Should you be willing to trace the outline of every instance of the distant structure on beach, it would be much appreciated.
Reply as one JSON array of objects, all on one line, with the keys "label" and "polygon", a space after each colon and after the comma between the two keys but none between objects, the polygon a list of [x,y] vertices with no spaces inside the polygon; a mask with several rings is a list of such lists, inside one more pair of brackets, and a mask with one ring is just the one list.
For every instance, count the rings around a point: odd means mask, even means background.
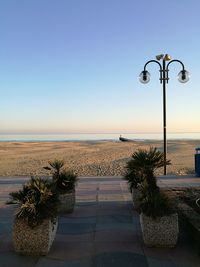
[{"label": "distant structure on beach", "polygon": [[123,142],[128,142],[132,141],[132,140],[125,138],[120,135],[119,140]]}]

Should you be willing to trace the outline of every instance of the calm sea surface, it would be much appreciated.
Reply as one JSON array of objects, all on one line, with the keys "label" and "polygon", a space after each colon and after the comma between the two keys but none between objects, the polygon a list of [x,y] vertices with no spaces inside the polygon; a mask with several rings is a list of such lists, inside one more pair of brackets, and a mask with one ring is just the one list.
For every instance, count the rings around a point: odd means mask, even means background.
[{"label": "calm sea surface", "polygon": [[[30,142],[39,141],[43,142],[44,141],[88,141],[109,140],[119,140],[119,138],[120,134],[105,134],[100,134],[47,134],[24,134],[26,135],[18,134],[17,135],[11,134],[13,135],[9,134],[8,135],[4,134],[0,134],[0,142],[11,141],[17,141]],[[163,137],[162,133],[141,133],[125,134],[121,133],[122,136],[129,139],[136,140],[161,140],[164,138]],[[167,139],[170,140],[200,140],[200,133],[168,133],[167,135]]]}]

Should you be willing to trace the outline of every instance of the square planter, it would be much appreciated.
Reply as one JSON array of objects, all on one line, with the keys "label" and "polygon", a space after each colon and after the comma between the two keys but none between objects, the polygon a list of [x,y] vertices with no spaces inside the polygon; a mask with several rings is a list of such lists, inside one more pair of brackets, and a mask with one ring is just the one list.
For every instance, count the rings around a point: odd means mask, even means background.
[{"label": "square planter", "polygon": [[132,195],[133,205],[136,210],[138,210],[140,205],[140,199],[142,195],[141,191],[140,190],[136,188],[132,188]]},{"label": "square planter", "polygon": [[153,219],[141,213],[140,216],[140,220],[143,238],[145,245],[151,247],[173,247],[176,245],[178,238],[179,227],[178,226],[178,214],[176,213],[172,214],[168,216],[164,216],[156,219]]},{"label": "square planter", "polygon": [[21,254],[30,255],[46,255],[49,251],[54,239],[55,238],[58,224],[58,219],[57,216],[53,222],[52,221],[48,219],[44,220],[41,224],[33,228],[27,225],[27,224],[24,220],[16,218],[14,219],[13,228],[13,240],[15,251]]},{"label": "square planter", "polygon": [[73,212],[75,203],[75,191],[73,191],[73,192],[61,194],[59,196],[59,202],[60,200],[59,208],[59,212],[62,213],[68,213]]}]

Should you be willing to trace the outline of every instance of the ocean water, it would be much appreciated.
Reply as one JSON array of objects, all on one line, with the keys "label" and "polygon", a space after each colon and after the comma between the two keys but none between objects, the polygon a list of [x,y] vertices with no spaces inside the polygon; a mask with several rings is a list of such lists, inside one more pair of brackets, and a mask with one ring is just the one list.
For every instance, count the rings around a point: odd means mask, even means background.
[{"label": "ocean water", "polygon": [[[119,136],[121,135],[126,138],[133,140],[139,140],[137,141],[148,140],[162,140],[163,138],[163,134],[161,133],[131,133],[127,134],[119,133],[120,134],[114,133],[108,133],[110,134],[104,133],[100,133],[102,134],[0,134],[0,142],[12,141],[15,142],[33,142],[38,141],[36,142],[61,141],[90,141],[107,140],[111,140],[115,141],[119,140]],[[200,133],[194,132],[196,133],[168,133],[167,136],[167,140],[200,140]]]}]

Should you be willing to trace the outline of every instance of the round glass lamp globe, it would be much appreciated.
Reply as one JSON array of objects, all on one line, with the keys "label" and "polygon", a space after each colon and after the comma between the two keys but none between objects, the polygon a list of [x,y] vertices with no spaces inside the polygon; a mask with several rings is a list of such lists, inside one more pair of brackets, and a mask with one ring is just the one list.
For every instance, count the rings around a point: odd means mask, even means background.
[{"label": "round glass lamp globe", "polygon": [[144,84],[148,83],[150,80],[150,73],[147,71],[142,71],[139,76],[139,81]]},{"label": "round glass lamp globe", "polygon": [[185,83],[189,80],[190,76],[189,78],[189,72],[187,70],[183,70],[179,72],[178,77],[179,82],[184,83]]}]

